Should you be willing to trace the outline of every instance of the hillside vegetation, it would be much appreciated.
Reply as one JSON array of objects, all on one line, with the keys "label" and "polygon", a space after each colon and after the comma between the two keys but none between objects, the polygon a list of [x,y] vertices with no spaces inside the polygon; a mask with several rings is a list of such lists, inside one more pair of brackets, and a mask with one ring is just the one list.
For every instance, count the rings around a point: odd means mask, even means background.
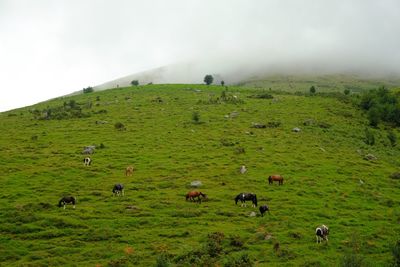
[{"label": "hillside vegetation", "polygon": [[[0,266],[157,266],[277,266],[337,266],[354,262],[370,266],[387,266],[393,262],[392,247],[400,238],[400,178],[394,174],[400,172],[400,150],[388,138],[388,131],[382,123],[373,129],[362,110],[355,107],[350,96],[344,98],[298,95],[253,88],[214,86],[195,85],[149,85],[109,90],[61,98],[0,114],[0,183]],[[233,197],[242,192],[257,193],[259,205],[268,204],[271,212],[261,217],[257,208],[236,206]],[[200,204],[185,200],[185,194],[192,189],[189,184],[197,179],[203,184],[199,189],[210,198]],[[321,223],[330,227],[329,243],[316,244],[315,229]],[[90,145],[96,145],[92,166],[83,166],[82,149]],[[76,210],[69,206],[65,209],[57,207],[59,199],[66,195],[77,196]],[[285,179],[283,185],[268,185],[267,176],[280,173]],[[116,197],[111,193],[114,183],[124,183],[126,196]],[[124,176],[127,165],[135,166],[134,176]],[[374,145],[366,141],[366,131],[374,136]],[[245,165],[249,171],[243,175],[239,172],[240,165]],[[399,130],[389,131],[399,137]],[[296,127],[301,128],[298,133],[291,130]],[[255,129],[254,125],[266,125]]]}]

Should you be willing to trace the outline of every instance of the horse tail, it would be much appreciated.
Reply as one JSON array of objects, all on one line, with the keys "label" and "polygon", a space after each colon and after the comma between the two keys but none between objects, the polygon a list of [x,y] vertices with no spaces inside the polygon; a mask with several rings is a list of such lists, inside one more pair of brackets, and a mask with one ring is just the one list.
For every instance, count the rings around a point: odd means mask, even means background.
[{"label": "horse tail", "polygon": [[256,194],[254,194],[254,198],[253,203],[254,201],[255,206],[257,206],[257,199]]},{"label": "horse tail", "polygon": [[237,206],[238,199],[239,201],[239,196],[236,196],[235,199],[235,203]]}]

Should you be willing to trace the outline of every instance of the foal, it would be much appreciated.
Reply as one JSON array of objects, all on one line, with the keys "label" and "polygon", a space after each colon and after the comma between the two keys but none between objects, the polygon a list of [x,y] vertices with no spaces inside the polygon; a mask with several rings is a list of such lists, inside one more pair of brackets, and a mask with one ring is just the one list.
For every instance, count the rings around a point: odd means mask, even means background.
[{"label": "foal", "polygon": [[325,240],[328,242],[329,228],[327,226],[323,225],[316,227],[316,235],[317,243],[321,243],[324,239]]},{"label": "foal", "polygon": [[115,184],[112,191],[114,195],[120,195],[124,196],[124,188],[123,184]]},{"label": "foal", "polygon": [[75,197],[71,196],[65,196],[67,197],[63,197],[59,202],[58,206],[61,207],[63,206],[65,210],[67,204],[72,204],[74,209],[75,209],[76,199]]}]

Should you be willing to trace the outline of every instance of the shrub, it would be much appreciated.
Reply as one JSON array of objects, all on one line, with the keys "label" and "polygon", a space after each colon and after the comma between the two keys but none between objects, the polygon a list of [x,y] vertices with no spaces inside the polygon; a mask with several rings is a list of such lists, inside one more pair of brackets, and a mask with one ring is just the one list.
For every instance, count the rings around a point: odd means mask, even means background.
[{"label": "shrub", "polygon": [[126,130],[125,126],[121,122],[117,122],[118,123],[115,123],[114,127],[116,128],[114,129],[121,130]]},{"label": "shrub", "polygon": [[234,257],[229,258],[227,262],[224,265],[224,266],[229,267],[249,267],[254,266],[254,265],[248,254],[245,253],[236,258]]},{"label": "shrub", "polygon": [[310,95],[311,93],[312,95],[316,93],[316,88],[313,86],[311,86],[309,90],[310,91]]},{"label": "shrub", "polygon": [[374,145],[375,143],[375,138],[373,132],[367,128],[365,130],[365,143],[369,145]]},{"label": "shrub", "polygon": [[192,113],[192,119],[194,123],[198,124],[200,121],[200,115],[198,111],[196,111]]},{"label": "shrub", "polygon": [[349,95],[350,94],[350,90],[349,89],[345,89],[344,92],[345,95]]},{"label": "shrub", "polygon": [[388,138],[390,142],[392,147],[396,146],[397,142],[397,137],[395,133],[391,130],[390,130],[387,135]]},{"label": "shrub", "polygon": [[399,267],[400,265],[400,240],[397,240],[397,242],[391,246],[391,250],[393,257],[393,266]]},{"label": "shrub", "polygon": [[94,91],[94,89],[93,88],[89,86],[90,87],[84,88],[83,89],[83,93],[90,93]]},{"label": "shrub", "polygon": [[139,85],[139,81],[137,80],[132,80],[131,83],[132,86],[138,86]]},{"label": "shrub", "polygon": [[154,266],[159,267],[166,267],[171,266],[170,262],[167,256],[168,255],[163,254],[159,255],[156,260],[156,265]]},{"label": "shrub", "polygon": [[340,266],[345,267],[357,267],[362,266],[363,261],[361,257],[356,253],[347,253],[349,254],[345,254],[342,259],[341,262]]}]

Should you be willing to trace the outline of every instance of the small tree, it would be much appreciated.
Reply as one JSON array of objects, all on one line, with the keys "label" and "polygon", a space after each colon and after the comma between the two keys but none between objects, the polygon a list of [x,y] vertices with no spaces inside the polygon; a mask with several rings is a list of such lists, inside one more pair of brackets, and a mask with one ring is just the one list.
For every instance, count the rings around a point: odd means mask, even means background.
[{"label": "small tree", "polygon": [[84,88],[83,89],[83,93],[90,93],[94,91],[94,89],[93,88],[89,86],[90,87]]},{"label": "small tree", "polygon": [[349,89],[345,89],[344,92],[345,95],[349,95],[350,94],[350,90]]},{"label": "small tree", "polygon": [[212,84],[213,82],[213,76],[208,74],[208,76],[207,74],[204,78],[204,82],[208,85]]},{"label": "small tree", "polygon": [[224,86],[225,83],[222,79],[221,84],[221,86]]},{"label": "small tree", "polygon": [[138,86],[139,85],[139,81],[137,80],[132,80],[131,83],[132,86]]},{"label": "small tree", "polygon": [[313,86],[311,86],[310,89],[310,94],[315,94],[316,92],[316,88]]}]

